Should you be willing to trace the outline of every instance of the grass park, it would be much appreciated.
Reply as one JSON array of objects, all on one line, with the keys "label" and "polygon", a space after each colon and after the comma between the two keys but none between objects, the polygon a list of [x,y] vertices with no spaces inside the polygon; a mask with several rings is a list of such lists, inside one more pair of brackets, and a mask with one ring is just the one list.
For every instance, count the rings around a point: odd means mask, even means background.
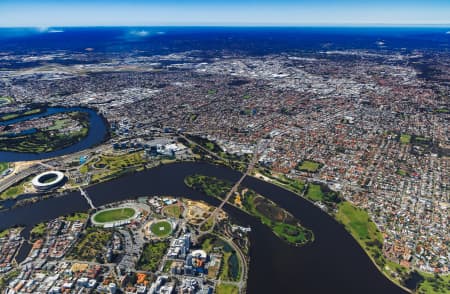
[{"label": "grass park", "polygon": [[323,193],[320,185],[316,184],[310,184],[309,183],[308,188],[306,195],[307,198],[313,201],[322,201],[324,196],[324,193]]},{"label": "grass park", "polygon": [[201,242],[203,250],[208,253],[215,252],[220,252],[223,256],[219,272],[219,279],[222,281],[232,281],[236,282],[240,279],[242,270],[237,252],[230,246],[228,242],[220,238],[219,236],[211,234],[203,236]]},{"label": "grass park", "polygon": [[80,172],[84,174],[91,171],[95,171],[92,177],[92,182],[99,182],[117,177],[130,171],[143,169],[143,167],[147,162],[143,155],[144,155],[144,151],[130,153],[117,155],[102,155],[97,159],[90,161],[86,163],[80,167]]},{"label": "grass park", "polygon": [[[337,214],[336,212],[335,218],[344,225],[347,230],[357,241],[384,274],[396,283],[400,284],[409,277],[410,270],[396,263],[385,259],[382,252],[383,240],[383,236],[376,226],[371,220],[368,214],[365,210],[358,208],[347,202],[340,202]],[[439,276],[421,272],[417,273],[424,279],[419,285],[415,293],[424,294],[450,293],[450,276]]]},{"label": "grass park", "polygon": [[0,163],[0,174],[7,170],[9,167],[9,163],[1,162]]},{"label": "grass park", "polygon": [[239,293],[239,289],[236,285],[232,284],[226,284],[221,282],[221,283],[218,284],[216,288],[216,293],[219,294],[237,294]]},{"label": "grass park", "polygon": [[337,192],[331,190],[325,185],[318,183],[309,183],[305,194],[305,197],[314,202],[320,201],[326,204],[331,207],[341,202],[342,200]]},{"label": "grass park", "polygon": [[136,212],[135,209],[127,207],[124,207],[120,208],[103,210],[97,213],[93,216],[93,220],[98,223],[106,223],[120,221],[128,219],[134,216]]},{"label": "grass park", "polygon": [[301,180],[296,179],[292,179],[283,174],[273,174],[272,171],[262,168],[258,170],[262,175],[270,179],[270,182],[276,185],[280,186],[293,192],[298,194],[302,194],[304,190],[305,186],[305,182]]},{"label": "grass park", "polygon": [[401,176],[404,177],[404,176],[408,176],[408,172],[406,170],[402,169],[397,169],[396,173]]},{"label": "grass park", "polygon": [[11,186],[5,190],[0,194],[0,200],[13,199],[14,199],[23,194],[24,194],[26,189],[25,186],[30,183],[30,182],[34,176],[34,175],[30,176],[29,176],[15,184]]},{"label": "grass park", "polygon": [[88,217],[89,215],[87,213],[83,213],[79,212],[77,213],[73,213],[64,217],[65,220],[68,221],[74,222],[77,221],[85,221]]},{"label": "grass park", "polygon": [[308,160],[304,160],[306,161],[302,161],[299,165],[298,163],[297,169],[300,171],[303,171],[313,173],[317,172],[321,166],[321,164],[317,162]]},{"label": "grass park", "polygon": [[450,294],[450,275],[436,275],[430,274],[420,273],[424,280],[423,281],[419,286],[417,293],[420,294],[436,293],[436,294],[440,293],[445,294]]},{"label": "grass park", "polygon": [[152,242],[145,245],[141,256],[137,264],[137,269],[143,271],[152,271],[154,272],[158,270],[159,264],[167,250],[169,246],[169,243],[165,241],[158,241],[156,242]]},{"label": "grass park", "polygon": [[411,141],[411,137],[412,139],[411,135],[407,134],[402,134],[400,135],[400,139],[399,139],[401,144],[409,144]]},{"label": "grass park", "polygon": [[356,207],[349,202],[341,202],[338,206],[338,210],[335,216],[336,220],[342,223],[350,234],[355,238],[362,248],[364,248],[367,253],[379,268],[383,269],[387,263],[382,253],[383,241],[383,236],[376,226],[371,220],[368,214],[365,210]]},{"label": "grass park", "polygon": [[167,206],[163,208],[163,212],[165,216],[173,218],[180,218],[180,215],[181,217],[183,211],[182,206],[178,205],[179,204],[175,204],[173,205]]},{"label": "grass park", "polygon": [[103,230],[95,227],[90,227],[83,233],[80,239],[74,246],[69,254],[69,258],[78,260],[93,261],[101,255],[105,250],[107,244],[110,240],[112,236],[112,232],[107,230]]},{"label": "grass park", "polygon": [[31,239],[34,240],[45,237],[47,226],[47,224],[43,222],[37,224],[31,229],[30,234]]},{"label": "grass park", "polygon": [[169,221],[161,220],[161,221],[157,221],[152,224],[151,223],[150,229],[151,233],[156,236],[159,237],[165,237],[169,235],[172,231],[172,226]]}]

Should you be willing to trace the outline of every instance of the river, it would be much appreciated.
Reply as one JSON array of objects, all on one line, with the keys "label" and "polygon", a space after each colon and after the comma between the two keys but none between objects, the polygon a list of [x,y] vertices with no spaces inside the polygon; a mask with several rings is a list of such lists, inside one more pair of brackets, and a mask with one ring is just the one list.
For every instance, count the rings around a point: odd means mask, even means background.
[{"label": "river", "polygon": [[12,152],[0,151],[0,162],[6,162],[27,161],[44,159],[68,154],[80,151],[89,148],[102,142],[105,138],[107,134],[107,125],[101,116],[91,109],[79,107],[49,107],[44,112],[24,117],[22,117],[1,122],[0,125],[7,125],[29,120],[35,118],[43,117],[53,115],[59,113],[78,111],[88,113],[89,117],[89,131],[87,136],[80,141],[68,147],[50,152],[42,153],[34,153]]},{"label": "river", "polygon": [[[372,263],[360,246],[342,226],[314,205],[293,193],[255,178],[247,177],[243,184],[272,200],[301,220],[302,224],[314,231],[315,242],[302,247],[292,247],[274,235],[271,230],[252,217],[229,205],[224,206],[225,211],[239,224],[252,226],[252,230],[249,236],[251,242],[248,293],[367,293],[382,294],[395,293],[407,293],[382,275]],[[204,163],[178,163],[158,167],[153,169],[133,174],[108,182],[89,187],[87,191],[96,206],[135,197],[157,195],[170,195],[204,201],[217,206],[220,201],[192,190],[185,186],[183,181],[185,176],[197,173],[214,176],[236,182],[241,174],[228,168]],[[0,229],[20,224],[29,226],[73,212],[88,210],[88,205],[79,192],[73,192],[63,197],[44,200],[31,205],[0,213]]]}]

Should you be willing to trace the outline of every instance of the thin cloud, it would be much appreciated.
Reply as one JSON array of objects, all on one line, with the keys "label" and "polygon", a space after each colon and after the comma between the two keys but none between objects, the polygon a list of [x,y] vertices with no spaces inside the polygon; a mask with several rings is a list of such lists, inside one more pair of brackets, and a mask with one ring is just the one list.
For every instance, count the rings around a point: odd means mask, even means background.
[{"label": "thin cloud", "polygon": [[150,35],[150,32],[149,31],[141,30],[139,31],[131,31],[130,34],[137,37],[146,37]]}]

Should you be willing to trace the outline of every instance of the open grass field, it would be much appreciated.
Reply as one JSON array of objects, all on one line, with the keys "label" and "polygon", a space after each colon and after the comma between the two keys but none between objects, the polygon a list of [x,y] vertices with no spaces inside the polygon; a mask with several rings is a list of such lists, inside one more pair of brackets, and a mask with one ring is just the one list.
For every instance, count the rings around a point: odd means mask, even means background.
[{"label": "open grass field", "polygon": [[216,288],[216,294],[238,294],[239,292],[239,291],[238,287],[232,284],[228,284],[220,283],[219,284]]},{"label": "open grass field", "polygon": [[98,160],[95,159],[86,163],[80,167],[80,172],[84,174],[90,171],[95,171],[92,177],[92,182],[99,182],[108,179],[114,178],[130,171],[142,169],[144,165],[147,161],[144,156],[144,151],[137,152],[123,154],[111,155],[101,155]]},{"label": "open grass field", "polygon": [[357,208],[348,202],[343,202],[339,207],[338,213],[336,215],[337,220],[344,224],[349,230],[357,236],[359,240],[377,239],[382,243],[382,235],[377,229],[374,223],[371,221],[367,212],[361,209]]},{"label": "open grass field", "polygon": [[335,217],[338,221],[342,223],[345,227],[364,249],[377,265],[382,269],[387,264],[382,252],[383,236],[376,226],[371,220],[367,212],[354,206],[348,202],[341,202],[338,207],[338,211]]},{"label": "open grass field", "polygon": [[411,141],[411,135],[405,134],[401,134],[400,137],[400,143],[405,144],[409,144]]},{"label": "open grass field", "polygon": [[12,113],[14,114],[6,114],[0,117],[0,121],[5,121],[9,120],[14,119],[20,116],[19,114],[16,114]]},{"label": "open grass field", "polygon": [[9,163],[1,162],[0,163],[0,174],[2,173],[9,168]]},{"label": "open grass field", "polygon": [[100,168],[103,167],[110,170],[116,170],[142,163],[144,162],[143,156],[143,152],[135,152],[133,153],[126,154],[115,156],[101,156],[99,161],[94,164],[94,167]]},{"label": "open grass field", "polygon": [[64,128],[69,124],[70,124],[71,120],[67,119],[57,119],[59,120],[55,120],[53,125],[47,128],[47,130],[58,130]]},{"label": "open grass field", "polygon": [[407,176],[408,174],[408,172],[402,169],[398,169],[396,173],[401,176]]},{"label": "open grass field", "polygon": [[310,184],[309,183],[307,192],[305,196],[313,201],[322,201],[324,197],[324,193],[323,193],[320,185],[316,184]]},{"label": "open grass field", "polygon": [[120,208],[108,210],[101,211],[94,215],[93,220],[96,222],[101,223],[105,223],[118,221],[125,220],[132,217],[136,212],[133,208],[129,208],[127,207],[125,208]]},{"label": "open grass field", "polygon": [[307,189],[305,196],[307,198],[314,202],[319,201],[320,201],[330,208],[333,208],[334,206],[342,201],[342,199],[338,193],[329,189],[329,187],[323,184],[317,183],[309,183]]},{"label": "open grass field", "polygon": [[182,212],[182,208],[180,205],[176,204],[172,205],[169,206],[165,207],[164,206],[163,212],[167,217],[178,218],[181,216]]},{"label": "open grass field", "polygon": [[12,186],[11,186],[5,190],[0,194],[0,199],[3,200],[10,199],[14,199],[21,195],[25,193],[25,185],[29,183],[32,179],[34,175],[27,177],[21,181],[20,181]]},{"label": "open grass field", "polygon": [[[300,180],[294,179],[290,179],[284,176],[282,181],[284,181],[280,183],[283,185],[287,185],[287,187],[291,189],[295,192],[298,193],[302,193],[302,190],[303,192],[305,186],[305,182]],[[288,184],[283,184],[286,183]]]},{"label": "open grass field", "polygon": [[185,178],[185,184],[189,187],[195,190],[199,190],[209,196],[220,198],[224,198],[230,190],[233,185],[229,182],[220,180],[212,177],[208,177],[203,175],[192,175],[194,176],[189,176]]},{"label": "open grass field", "polygon": [[[382,253],[383,237],[374,224],[370,219],[368,214],[364,210],[357,208],[348,202],[341,202],[337,213],[335,217],[339,221],[344,224],[345,227],[364,249],[371,258],[380,268],[386,276],[399,283],[399,277],[392,276],[392,272],[400,276],[400,280],[407,278],[409,270],[398,264],[385,259]],[[415,293],[422,294],[450,294],[450,276],[437,276],[430,274],[418,272],[424,279],[419,285]]]},{"label": "open grass field", "polygon": [[300,163],[297,167],[297,169],[301,171],[312,172],[312,173],[317,172],[320,167],[320,163],[319,163],[312,161],[306,160]]},{"label": "open grass field", "polygon": [[158,221],[154,223],[150,226],[150,230],[152,233],[153,234],[158,237],[164,237],[168,235],[172,232],[172,226],[170,223],[170,222],[162,220],[163,221]]}]

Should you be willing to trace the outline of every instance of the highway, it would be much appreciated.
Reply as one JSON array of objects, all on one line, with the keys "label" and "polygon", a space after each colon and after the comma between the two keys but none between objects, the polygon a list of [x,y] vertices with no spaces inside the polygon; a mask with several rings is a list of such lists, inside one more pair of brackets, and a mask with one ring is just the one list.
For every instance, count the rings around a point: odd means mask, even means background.
[{"label": "highway", "polygon": [[41,165],[37,164],[30,167],[15,174],[10,175],[6,178],[1,180],[0,183],[0,193],[4,191],[13,185],[19,182],[25,178],[33,174],[36,174],[41,172],[45,170],[44,169]]}]

